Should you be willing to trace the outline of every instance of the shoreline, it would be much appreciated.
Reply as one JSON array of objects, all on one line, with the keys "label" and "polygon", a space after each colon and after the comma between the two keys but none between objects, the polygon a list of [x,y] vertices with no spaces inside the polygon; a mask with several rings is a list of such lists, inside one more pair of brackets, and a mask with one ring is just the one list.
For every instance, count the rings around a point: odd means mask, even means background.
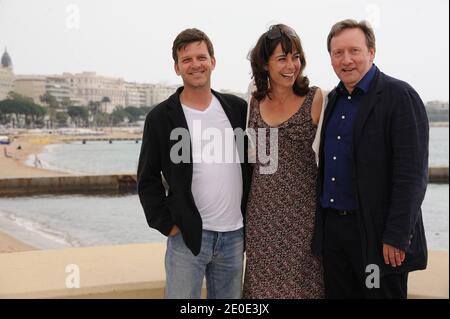
[{"label": "shoreline", "polygon": [[[38,135],[32,134],[27,134],[26,131],[8,135],[14,136],[12,143],[8,145],[0,145],[0,179],[31,177],[43,177],[72,176],[78,174],[38,167],[33,167],[26,164],[27,159],[31,156],[41,154],[47,145],[62,144],[67,143],[68,136],[52,134],[42,134]],[[36,250],[40,249],[17,239],[5,229],[0,229],[0,253],[9,253]],[[104,136],[113,138],[116,137],[141,137],[141,134],[133,133],[118,129],[113,129]],[[79,139],[89,138],[89,136],[84,136]]]},{"label": "shoreline", "polygon": [[37,167],[31,167],[25,163],[30,156],[40,154],[47,145],[62,143],[58,138],[41,136],[42,137],[25,135],[17,137],[10,145],[2,145],[2,148],[0,158],[0,178],[23,177],[38,177],[61,176],[66,176],[71,174],[64,172]]},{"label": "shoreline", "polygon": [[[59,143],[61,141],[56,138],[51,138],[25,135],[23,136],[18,136],[10,145],[1,145],[0,164],[0,178],[24,177],[59,176],[71,175],[64,172],[54,171],[42,168],[38,168],[29,166],[24,162],[30,157],[28,156],[35,154],[37,155],[41,153],[47,145]],[[35,247],[17,239],[2,229],[0,229],[0,253],[8,253],[38,250],[40,249]]]},{"label": "shoreline", "polygon": [[447,121],[437,121],[435,122],[429,122],[429,126],[432,127],[449,127],[449,122]]},{"label": "shoreline", "polygon": [[0,145],[0,178],[21,177],[45,177],[66,176],[79,175],[75,172],[61,171],[57,169],[38,167],[33,167],[26,164],[27,159],[31,156],[41,154],[46,146],[50,145],[70,143],[75,140],[80,140],[100,137],[106,139],[125,138],[140,139],[143,133],[128,129],[114,128],[109,131],[101,135],[80,135],[48,134],[33,134],[27,131],[14,134],[10,133],[6,135],[14,136],[13,142],[8,145]]},{"label": "shoreline", "polygon": [[[19,133],[14,138],[13,142],[8,145],[0,145],[0,179],[31,177],[45,177],[68,176],[77,175],[72,173],[38,167],[33,167],[26,164],[27,159],[31,156],[41,154],[48,145],[67,143],[67,136],[59,135],[51,135],[47,134],[37,135]],[[41,250],[15,238],[4,229],[0,229],[0,254],[36,250]],[[107,136],[117,137],[122,136],[129,137],[130,135],[137,136],[134,134],[129,134],[120,131],[118,132],[110,132]]]},{"label": "shoreline", "polygon": [[40,250],[39,249],[23,242],[18,240],[7,233],[3,232],[5,231],[0,230],[0,254],[4,253],[8,253],[21,252],[27,251]]}]

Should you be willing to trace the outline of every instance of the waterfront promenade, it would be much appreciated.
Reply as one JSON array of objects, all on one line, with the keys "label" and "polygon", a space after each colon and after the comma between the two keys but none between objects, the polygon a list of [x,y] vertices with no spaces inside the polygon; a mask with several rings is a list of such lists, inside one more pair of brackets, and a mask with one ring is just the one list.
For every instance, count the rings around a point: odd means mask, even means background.
[{"label": "waterfront promenade", "polygon": [[[165,244],[159,243],[77,248],[69,248],[54,250],[39,250],[8,235],[0,232],[0,298],[162,298],[165,283],[164,262]],[[49,136],[20,136],[6,149],[11,157],[0,157],[0,194],[3,188],[4,195],[24,195],[29,193],[55,193],[61,190],[71,192],[81,189],[105,191],[114,184],[113,191],[120,190],[120,185],[128,185],[131,189],[135,188],[136,175],[76,176],[61,172],[50,171],[37,167],[25,166],[24,162],[29,155],[38,154],[45,145],[62,142],[59,137]],[[448,251],[429,251],[429,265],[426,271],[411,272],[410,281],[409,298],[448,298],[449,279],[448,281]],[[74,269],[74,265],[79,269],[80,288],[68,288],[67,284]],[[448,184],[448,166],[446,172]],[[110,137],[117,138],[118,134]]]},{"label": "waterfront promenade", "polygon": [[[161,243],[94,247],[39,251],[32,251],[0,254],[0,298],[139,298],[158,299],[163,298],[165,282],[164,257],[166,245]],[[409,280],[409,299],[428,298],[438,299],[449,298],[449,260],[447,251],[430,251],[429,256],[429,264],[427,269],[423,271],[411,272]]]}]

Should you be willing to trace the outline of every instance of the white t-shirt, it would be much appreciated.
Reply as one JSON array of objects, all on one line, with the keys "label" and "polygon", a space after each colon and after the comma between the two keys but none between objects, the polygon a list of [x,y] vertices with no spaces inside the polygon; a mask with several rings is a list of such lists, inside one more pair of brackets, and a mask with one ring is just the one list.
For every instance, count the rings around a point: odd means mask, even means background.
[{"label": "white t-shirt", "polygon": [[241,202],[243,191],[243,183],[240,163],[236,158],[237,151],[232,127],[219,101],[214,95],[209,106],[205,111],[199,111],[182,104],[187,122],[191,139],[193,166],[192,193],[203,222],[203,229],[223,232],[236,230],[244,226],[241,210]]}]

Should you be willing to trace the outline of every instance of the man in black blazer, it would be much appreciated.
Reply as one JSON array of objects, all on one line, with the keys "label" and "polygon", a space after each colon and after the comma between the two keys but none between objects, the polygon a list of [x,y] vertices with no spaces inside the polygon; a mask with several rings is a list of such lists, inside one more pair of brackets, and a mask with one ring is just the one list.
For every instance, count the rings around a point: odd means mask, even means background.
[{"label": "man in black blazer", "polygon": [[[174,41],[172,51],[176,73],[182,77],[184,86],[178,89],[173,95],[153,109],[147,116],[138,168],[138,191],[148,224],[168,237],[165,262],[166,270],[165,298],[200,298],[203,280],[206,275],[207,298],[241,298],[244,243],[243,232],[243,222],[249,185],[248,166],[245,162],[246,144],[244,133],[246,117],[246,102],[235,96],[211,91],[211,74],[215,66],[213,45],[207,35],[197,29],[187,29],[180,33]],[[163,185],[163,177],[169,186],[167,191]]]},{"label": "man in black blazer", "polygon": [[323,120],[319,153],[318,205],[312,251],[323,256],[326,298],[406,298],[408,272],[427,268],[427,249],[421,210],[421,205],[426,191],[428,174],[428,151],[429,129],[427,117],[423,103],[415,90],[408,84],[384,74],[373,64],[375,53],[375,38],[372,28],[364,21],[344,20],[334,25],[328,37],[328,49],[334,71],[341,81],[337,87],[330,92]]}]

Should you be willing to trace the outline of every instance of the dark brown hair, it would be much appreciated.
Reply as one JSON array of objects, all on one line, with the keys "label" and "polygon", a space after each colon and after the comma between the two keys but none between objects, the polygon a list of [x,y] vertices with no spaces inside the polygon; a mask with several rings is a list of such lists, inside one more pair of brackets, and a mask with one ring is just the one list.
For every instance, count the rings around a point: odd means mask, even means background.
[{"label": "dark brown hair", "polygon": [[[252,73],[256,86],[256,91],[251,93],[256,100],[260,101],[267,96],[270,98],[269,78],[269,73],[266,69],[270,57],[273,53],[280,42],[284,54],[288,54],[296,50],[299,52],[301,65],[299,75],[293,85],[294,93],[299,96],[303,96],[307,94],[309,90],[309,79],[305,76],[303,76],[303,71],[306,66],[306,62],[304,53],[300,39],[293,29],[283,24],[278,24],[270,27],[269,31],[265,32],[258,40],[256,45],[249,54],[249,59],[251,63]],[[279,28],[281,34],[276,38],[271,38],[269,34],[273,28]]]},{"label": "dark brown hair", "polygon": [[355,20],[351,19],[347,19],[339,22],[333,25],[327,39],[327,48],[329,53],[331,53],[331,42],[332,38],[339,35],[343,31],[347,29],[355,29],[355,28],[359,29],[364,33],[366,41],[367,48],[369,49],[373,48],[374,50],[376,49],[375,40],[375,35],[373,29],[367,21],[363,20],[359,22]]},{"label": "dark brown hair", "polygon": [[177,54],[179,50],[184,49],[188,45],[194,42],[200,42],[204,41],[208,49],[209,55],[214,58],[214,49],[211,41],[207,35],[202,31],[195,28],[191,28],[185,30],[178,34],[173,43],[172,50],[172,56],[176,64],[178,61],[178,56]]}]

